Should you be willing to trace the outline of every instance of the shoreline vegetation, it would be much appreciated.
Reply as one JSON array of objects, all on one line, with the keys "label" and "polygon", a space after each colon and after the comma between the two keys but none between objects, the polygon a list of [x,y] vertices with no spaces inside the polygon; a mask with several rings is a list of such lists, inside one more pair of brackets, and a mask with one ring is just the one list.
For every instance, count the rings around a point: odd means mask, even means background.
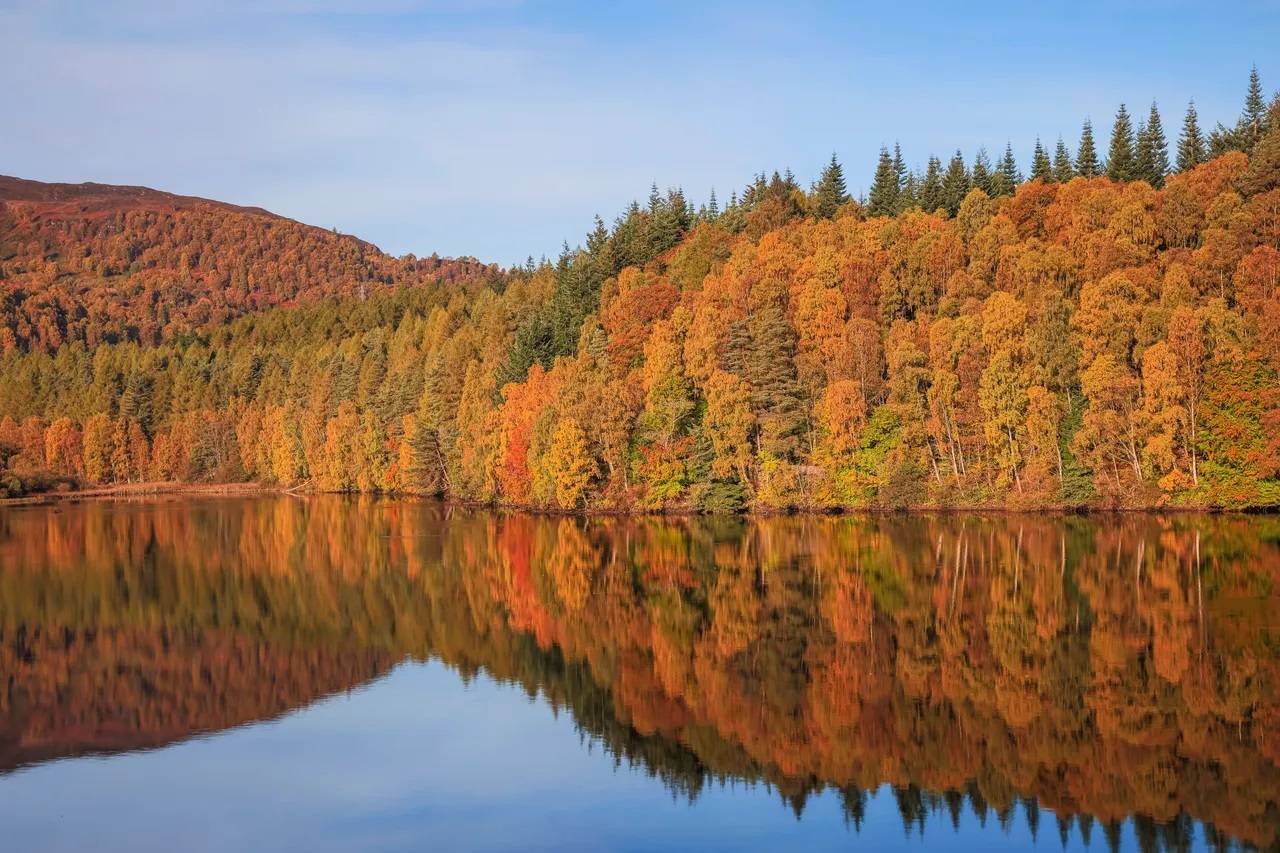
[{"label": "shoreline vegetation", "polygon": [[1280,506],[1280,96],[1269,106],[1255,69],[1238,121],[1203,132],[1192,104],[1172,147],[1156,104],[1134,116],[1121,104],[1105,148],[1086,121],[1075,149],[1038,145],[1026,176],[1009,148],[993,161],[983,149],[911,170],[898,147],[881,151],[869,194],[853,199],[835,155],[807,189],[789,171],[760,174],[722,207],[714,196],[697,208],[677,188],[652,193],[557,257],[504,270],[470,261],[386,257],[368,243],[246,209],[103,188],[0,181],[0,491],[14,496],[83,484],[265,482],[298,491],[415,494],[549,511],[703,513],[880,510],[920,507],[992,509],[1273,508]]},{"label": "shoreline vegetation", "polygon": [[[1121,507],[1042,505],[1015,506],[1003,505],[922,505],[896,507],[854,506],[768,508],[749,508],[721,515],[764,517],[789,515],[812,516],[925,515],[976,514],[987,515],[1018,514],[1098,516],[1116,513],[1210,515],[1227,513],[1280,514],[1280,507],[1238,508],[1208,505],[1158,505]],[[86,501],[100,502],[174,498],[285,496],[307,498],[341,495],[361,496],[357,493],[292,488],[275,483],[253,482],[221,483],[189,483],[178,481],[159,481],[94,486],[78,489],[59,489],[0,499],[0,508]],[[688,508],[624,509],[601,507],[558,508],[526,504],[456,500],[441,496],[409,493],[382,492],[363,496],[384,500],[419,501],[472,510],[523,513],[538,516],[592,518],[625,517],[692,517],[718,514]]]}]

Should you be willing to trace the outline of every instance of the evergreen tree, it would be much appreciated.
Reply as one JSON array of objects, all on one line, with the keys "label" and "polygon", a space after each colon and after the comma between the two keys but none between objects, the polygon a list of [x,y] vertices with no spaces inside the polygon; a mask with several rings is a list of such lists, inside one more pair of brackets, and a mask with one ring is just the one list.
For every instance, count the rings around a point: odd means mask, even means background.
[{"label": "evergreen tree", "polygon": [[887,148],[882,146],[868,201],[868,216],[890,216],[895,212],[899,193],[899,185],[894,162]]},{"label": "evergreen tree", "polygon": [[1137,137],[1136,161],[1135,166],[1136,173],[1135,177],[1144,181],[1156,188],[1162,187],[1169,170],[1168,147],[1157,106],[1153,100],[1147,121],[1142,125]]},{"label": "evergreen tree", "polygon": [[907,175],[907,171],[899,144],[895,141],[894,150],[893,163],[894,171],[897,183],[898,192],[901,193],[906,181]]},{"label": "evergreen tree", "polygon": [[1219,122],[1211,134],[1208,143],[1210,156],[1215,158],[1231,151],[1251,152],[1254,146],[1264,133],[1266,128],[1266,107],[1259,75],[1256,66],[1252,66],[1243,110],[1235,126],[1229,129]]},{"label": "evergreen tree", "polygon": [[1070,154],[1061,136],[1059,136],[1055,150],[1053,162],[1054,181],[1061,183],[1065,183],[1071,180],[1075,175],[1075,170],[1071,160]]},{"label": "evergreen tree", "polygon": [[972,170],[971,181],[973,187],[980,189],[990,197],[994,197],[996,193],[996,188],[993,181],[993,170],[988,156],[985,147],[980,147],[976,153]]},{"label": "evergreen tree", "polygon": [[1113,125],[1106,168],[1106,175],[1114,181],[1127,181],[1135,179],[1137,168],[1133,126],[1125,105],[1121,103]]},{"label": "evergreen tree", "polygon": [[949,162],[948,168],[943,180],[942,192],[943,204],[952,216],[956,215],[962,202],[972,186],[970,175],[966,169],[962,154],[958,149]]},{"label": "evergreen tree", "polygon": [[1241,121],[1245,131],[1245,140],[1250,151],[1266,130],[1267,106],[1265,100],[1256,64],[1251,67],[1248,89]]},{"label": "evergreen tree", "polygon": [[1205,142],[1199,126],[1197,113],[1194,101],[1190,101],[1188,106],[1177,150],[1177,166],[1179,171],[1187,171],[1202,163],[1207,159]]},{"label": "evergreen tree", "polygon": [[1080,142],[1077,151],[1075,171],[1079,176],[1090,178],[1097,176],[1101,171],[1098,159],[1090,120],[1086,119],[1083,125]]},{"label": "evergreen tree", "polygon": [[708,220],[713,222],[719,217],[720,211],[715,191],[712,187],[707,205],[707,216]]},{"label": "evergreen tree", "polygon": [[945,206],[942,171],[940,160],[935,156],[930,156],[924,177],[921,183],[919,197],[920,206],[927,212],[931,213]]},{"label": "evergreen tree", "polygon": [[830,162],[823,170],[814,190],[813,197],[815,214],[821,218],[832,218],[840,206],[850,201],[842,168],[833,152]]},{"label": "evergreen tree", "polygon": [[1005,152],[993,177],[992,184],[994,191],[993,196],[999,196],[1012,195],[1017,187],[1022,181],[1022,176],[1017,167],[1010,143],[1007,143]]},{"label": "evergreen tree", "polygon": [[900,213],[919,205],[919,189],[920,179],[918,175],[913,172],[908,172],[902,186],[897,205],[896,212]]},{"label": "evergreen tree", "polygon": [[1031,176],[1031,180],[1038,180],[1044,183],[1051,183],[1054,179],[1053,167],[1047,151],[1037,136],[1034,149]]}]

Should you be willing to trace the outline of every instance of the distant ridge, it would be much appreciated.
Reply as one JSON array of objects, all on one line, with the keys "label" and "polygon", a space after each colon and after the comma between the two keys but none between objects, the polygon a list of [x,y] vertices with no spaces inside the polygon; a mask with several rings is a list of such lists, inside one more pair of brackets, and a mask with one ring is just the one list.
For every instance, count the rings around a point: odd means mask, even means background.
[{"label": "distant ridge", "polygon": [[259,207],[242,206],[195,196],[186,196],[141,186],[112,185],[93,182],[77,183],[49,183],[0,174],[0,201],[41,203],[56,206],[45,210],[45,216],[54,212],[68,214],[90,214],[135,209],[166,210],[184,210],[211,208],[260,215],[280,219],[285,218]]}]

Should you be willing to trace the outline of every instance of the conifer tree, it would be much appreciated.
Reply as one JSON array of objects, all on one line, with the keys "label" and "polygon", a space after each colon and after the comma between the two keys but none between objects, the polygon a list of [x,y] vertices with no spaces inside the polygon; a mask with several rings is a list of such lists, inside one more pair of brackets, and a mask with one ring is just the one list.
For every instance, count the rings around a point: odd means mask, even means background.
[{"label": "conifer tree", "polygon": [[1169,170],[1168,147],[1157,106],[1153,100],[1147,121],[1142,125],[1137,137],[1135,177],[1145,181],[1153,187],[1158,188],[1162,187]]},{"label": "conifer tree", "polygon": [[710,221],[714,222],[719,216],[720,211],[714,187],[712,187],[707,205],[707,217]]},{"label": "conifer tree", "polygon": [[1053,164],[1054,181],[1061,183],[1065,183],[1071,180],[1075,175],[1075,170],[1071,160],[1070,154],[1061,136],[1059,136],[1055,150]]},{"label": "conifer tree", "polygon": [[1022,181],[1022,176],[1017,167],[1010,143],[1007,143],[1005,152],[993,177],[992,184],[994,191],[993,196],[1012,195],[1016,188]]},{"label": "conifer tree", "polygon": [[900,213],[919,205],[919,190],[920,178],[915,172],[908,172],[902,186],[895,212]]},{"label": "conifer tree", "polygon": [[1099,175],[1101,170],[1097,155],[1092,128],[1091,121],[1087,118],[1083,124],[1080,142],[1077,151],[1075,171],[1079,176],[1090,178]]},{"label": "conifer tree", "polygon": [[972,184],[970,175],[966,169],[962,153],[958,149],[949,162],[948,168],[943,180],[942,192],[943,204],[953,217],[958,212],[961,204],[971,188]]},{"label": "conifer tree", "polygon": [[814,211],[819,218],[832,218],[840,206],[850,201],[842,168],[833,152],[830,162],[823,170],[814,190]]},{"label": "conifer tree", "polygon": [[873,216],[890,216],[895,212],[899,193],[899,185],[893,159],[887,148],[882,146],[868,201],[868,215]]},{"label": "conifer tree", "polygon": [[1249,82],[1242,119],[1242,123],[1245,131],[1245,141],[1250,151],[1265,131],[1267,115],[1267,105],[1264,98],[1259,75],[1256,64],[1251,67]]},{"label": "conifer tree", "polygon": [[980,147],[976,153],[972,170],[971,183],[972,187],[980,189],[990,197],[994,197],[996,193],[996,188],[993,181],[993,170],[988,156],[985,147]]},{"label": "conifer tree", "polygon": [[1037,136],[1033,153],[1031,179],[1040,181],[1048,184],[1054,180],[1053,169],[1048,153]]},{"label": "conifer tree", "polygon": [[1199,126],[1194,100],[1188,106],[1177,150],[1177,167],[1179,171],[1186,171],[1204,162],[1207,156],[1205,141]]},{"label": "conifer tree", "polygon": [[901,193],[906,181],[907,175],[907,171],[900,147],[899,143],[895,142],[894,148],[893,165],[897,183],[898,192]]},{"label": "conifer tree", "polygon": [[943,178],[940,160],[935,156],[930,156],[924,177],[921,183],[919,197],[920,206],[927,212],[932,213],[941,207],[945,206],[943,186]]},{"label": "conifer tree", "polygon": [[1133,180],[1136,176],[1136,161],[1134,131],[1126,106],[1122,103],[1119,108],[1113,125],[1106,168],[1106,175],[1114,181],[1124,181]]}]

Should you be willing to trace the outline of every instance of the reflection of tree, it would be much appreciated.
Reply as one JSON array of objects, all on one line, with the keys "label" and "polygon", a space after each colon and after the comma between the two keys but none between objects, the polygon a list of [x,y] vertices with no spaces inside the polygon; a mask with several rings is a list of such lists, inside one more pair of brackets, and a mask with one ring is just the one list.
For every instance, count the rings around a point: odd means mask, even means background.
[{"label": "reflection of tree", "polygon": [[17,688],[0,697],[0,739],[9,765],[67,751],[147,745],[280,712],[371,677],[405,655],[438,657],[468,677],[482,669],[568,710],[585,733],[690,797],[712,780],[767,781],[798,811],[817,789],[837,789],[851,825],[859,825],[868,792],[888,783],[910,832],[934,816],[952,822],[965,809],[1049,831],[1039,808],[1053,808],[1058,831],[1087,833],[1096,817],[1105,836],[1131,815],[1143,848],[1184,849],[1195,819],[1211,822],[1206,831],[1264,846],[1276,843],[1280,794],[1280,645],[1269,621],[1280,606],[1280,523],[1273,519],[1129,516],[1106,520],[960,517],[786,517],[727,521],[543,518],[463,512],[432,504],[331,499],[21,509],[0,517],[0,655]]}]

